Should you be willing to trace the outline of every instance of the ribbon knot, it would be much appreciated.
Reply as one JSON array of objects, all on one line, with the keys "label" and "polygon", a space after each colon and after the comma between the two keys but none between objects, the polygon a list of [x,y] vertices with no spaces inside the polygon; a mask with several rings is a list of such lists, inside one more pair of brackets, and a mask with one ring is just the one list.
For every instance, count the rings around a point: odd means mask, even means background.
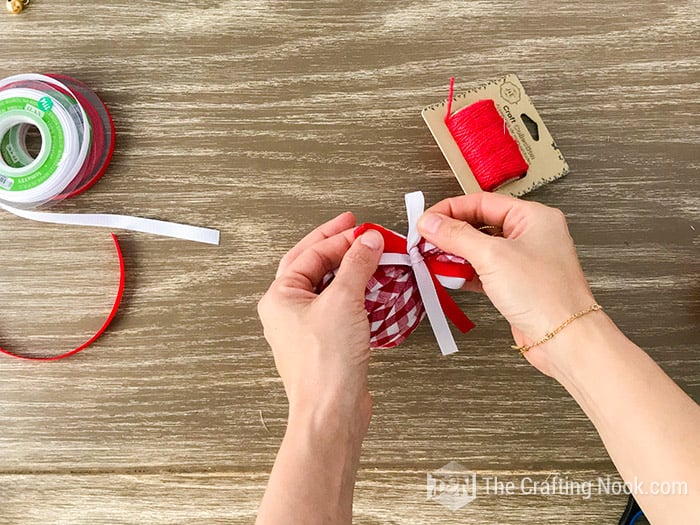
[{"label": "ribbon knot", "polygon": [[409,250],[408,249],[408,253],[410,264],[413,267],[423,262],[424,262],[424,258],[418,246],[415,246]]}]

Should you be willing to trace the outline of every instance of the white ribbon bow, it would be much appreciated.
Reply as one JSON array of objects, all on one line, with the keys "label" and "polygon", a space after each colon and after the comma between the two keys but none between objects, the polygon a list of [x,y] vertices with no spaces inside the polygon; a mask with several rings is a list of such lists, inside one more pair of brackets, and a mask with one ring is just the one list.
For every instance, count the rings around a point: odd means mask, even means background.
[{"label": "white ribbon bow", "polygon": [[447,355],[457,352],[458,350],[437,294],[434,283],[429,270],[418,247],[421,237],[417,228],[418,220],[424,211],[424,194],[420,191],[405,194],[405,201],[408,218],[407,254],[386,253],[381,256],[379,265],[401,265],[410,266],[415,276],[421,299],[442,354]]}]

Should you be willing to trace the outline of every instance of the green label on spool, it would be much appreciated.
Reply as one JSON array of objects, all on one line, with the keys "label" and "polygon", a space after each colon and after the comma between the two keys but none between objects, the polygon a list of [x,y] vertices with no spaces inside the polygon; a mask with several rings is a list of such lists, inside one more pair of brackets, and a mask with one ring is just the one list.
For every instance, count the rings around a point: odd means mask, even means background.
[{"label": "green label on spool", "polygon": [[[46,134],[44,147],[48,147],[48,152],[40,163],[28,172],[17,176],[6,170],[1,170],[0,175],[12,178],[13,182],[9,191],[23,191],[33,189],[47,181],[56,171],[64,153],[65,145],[65,139],[60,122],[56,116],[51,110],[53,103],[49,97],[42,97],[39,102],[23,97],[8,98],[0,101],[0,119],[7,118],[11,116],[20,116],[38,127]],[[0,144],[0,148],[3,157],[11,167],[16,168],[24,167],[12,161],[18,156],[13,148],[9,133],[5,133]]]},{"label": "green label on spool", "polygon": [[53,102],[51,98],[47,96],[45,96],[38,100],[38,106],[42,111],[46,112],[51,110],[53,106]]}]

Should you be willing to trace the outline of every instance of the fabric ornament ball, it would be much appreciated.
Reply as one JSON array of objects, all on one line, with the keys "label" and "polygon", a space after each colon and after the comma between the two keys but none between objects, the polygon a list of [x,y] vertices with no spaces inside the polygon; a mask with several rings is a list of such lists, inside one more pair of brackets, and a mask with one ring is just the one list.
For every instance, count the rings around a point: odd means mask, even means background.
[{"label": "fabric ornament ball", "polygon": [[[354,233],[356,238],[369,229],[377,230],[384,238],[384,254],[378,268],[368,282],[366,289],[365,304],[370,325],[370,347],[374,349],[387,349],[399,345],[417,328],[426,315],[413,268],[404,264],[391,264],[391,254],[406,254],[407,246],[406,237],[378,225],[367,223],[357,227]],[[457,306],[444,288],[460,289],[466,281],[471,281],[475,274],[471,265],[463,258],[444,252],[424,240],[420,240],[418,249],[430,272],[444,312],[463,333],[468,331],[475,326]],[[318,289],[319,293],[325,289],[335,277],[335,272],[328,272]]]}]

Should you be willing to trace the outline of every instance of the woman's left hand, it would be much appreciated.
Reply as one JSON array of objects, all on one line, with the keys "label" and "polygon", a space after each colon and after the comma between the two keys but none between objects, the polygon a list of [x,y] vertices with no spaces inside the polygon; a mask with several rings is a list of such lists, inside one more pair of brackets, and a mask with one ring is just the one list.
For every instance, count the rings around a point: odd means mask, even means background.
[{"label": "woman's left hand", "polygon": [[[370,357],[369,341],[370,335],[365,303],[365,286],[376,269],[383,249],[381,234],[370,230],[354,240],[355,217],[350,213],[344,213],[313,231],[284,256],[279,266],[277,277],[259,303],[258,309],[264,328],[265,336],[272,349],[277,369],[283,381],[290,406],[290,420],[295,413],[333,415],[353,420],[359,415],[366,430],[371,412],[371,403],[367,385],[368,365]],[[315,292],[325,275],[338,268],[336,278],[321,294]]]}]

